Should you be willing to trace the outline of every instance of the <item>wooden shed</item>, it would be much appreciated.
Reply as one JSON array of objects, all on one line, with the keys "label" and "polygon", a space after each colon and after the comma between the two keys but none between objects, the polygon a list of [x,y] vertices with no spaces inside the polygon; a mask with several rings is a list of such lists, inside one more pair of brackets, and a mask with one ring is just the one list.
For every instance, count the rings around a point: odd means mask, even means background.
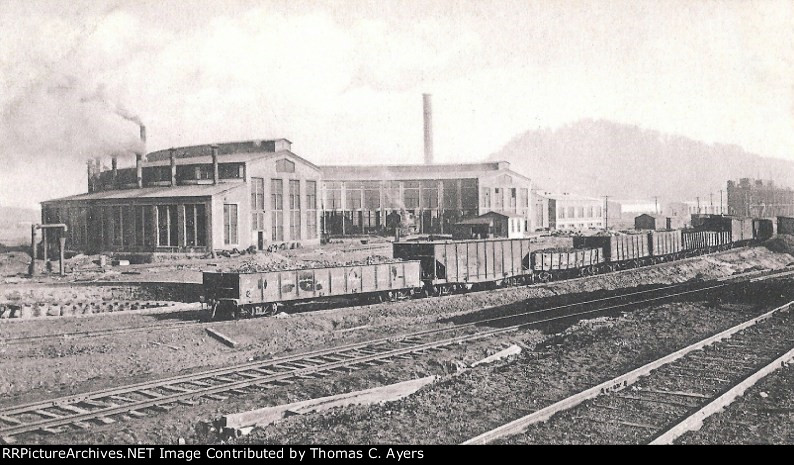
[{"label": "wooden shed", "polygon": [[642,214],[635,218],[635,229],[640,230],[667,230],[672,229],[672,223],[671,218],[662,215]]}]

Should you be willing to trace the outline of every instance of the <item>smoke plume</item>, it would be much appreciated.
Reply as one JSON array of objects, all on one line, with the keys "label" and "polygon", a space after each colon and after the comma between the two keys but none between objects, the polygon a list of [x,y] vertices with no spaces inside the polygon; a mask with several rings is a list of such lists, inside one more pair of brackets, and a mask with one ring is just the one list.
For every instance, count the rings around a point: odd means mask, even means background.
[{"label": "smoke plume", "polygon": [[145,150],[139,138],[138,125],[141,119],[109,95],[104,85],[90,84],[73,75],[62,74],[48,80],[34,83],[13,99],[0,116],[0,138],[5,142],[0,154],[0,162],[13,167],[19,163],[49,160],[84,162],[88,158],[103,157],[136,153]]}]

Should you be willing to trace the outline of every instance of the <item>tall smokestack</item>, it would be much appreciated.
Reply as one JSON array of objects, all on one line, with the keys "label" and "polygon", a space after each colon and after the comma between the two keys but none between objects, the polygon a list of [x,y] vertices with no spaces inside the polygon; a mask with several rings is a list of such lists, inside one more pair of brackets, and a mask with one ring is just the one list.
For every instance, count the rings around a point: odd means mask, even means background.
[{"label": "tall smokestack", "polygon": [[94,191],[94,178],[93,180],[94,175],[93,162],[92,160],[88,160],[87,163],[87,172],[88,192],[90,193]]},{"label": "tall smokestack", "polygon": [[433,164],[433,145],[432,122],[432,111],[431,94],[423,94],[424,124],[424,151],[425,149],[424,160],[425,164]]},{"label": "tall smokestack", "polygon": [[140,138],[143,147],[140,153],[136,153],[136,181],[138,189],[143,187],[142,176],[142,159],[146,152],[146,126],[142,124],[139,124],[139,130]]},{"label": "tall smokestack", "polygon": [[117,156],[114,155],[111,160],[112,164],[112,188],[115,188],[114,189],[118,187],[118,163]]},{"label": "tall smokestack", "polygon": [[140,153],[136,153],[136,178],[137,188],[141,188],[143,187],[142,178],[142,156],[144,156]]}]

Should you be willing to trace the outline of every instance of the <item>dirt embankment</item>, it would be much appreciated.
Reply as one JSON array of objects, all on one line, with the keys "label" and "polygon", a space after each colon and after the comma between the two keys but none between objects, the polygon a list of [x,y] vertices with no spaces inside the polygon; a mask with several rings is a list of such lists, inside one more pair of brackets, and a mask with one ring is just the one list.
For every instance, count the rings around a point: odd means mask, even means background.
[{"label": "dirt embankment", "polygon": [[[364,443],[458,443],[569,396],[745,320],[762,311],[758,301],[760,296],[787,290],[787,284],[760,290],[758,294],[748,295],[729,305],[695,302],[676,303],[635,312],[616,318],[599,318],[582,322],[546,339],[531,352],[522,353],[515,360],[465,372],[424,388],[408,398],[380,406],[352,406],[315,414],[291,417],[275,425],[257,429],[238,442],[271,444],[288,443],[359,444]],[[560,431],[560,442],[566,442],[565,431]],[[764,308],[777,304],[769,300]]]}]

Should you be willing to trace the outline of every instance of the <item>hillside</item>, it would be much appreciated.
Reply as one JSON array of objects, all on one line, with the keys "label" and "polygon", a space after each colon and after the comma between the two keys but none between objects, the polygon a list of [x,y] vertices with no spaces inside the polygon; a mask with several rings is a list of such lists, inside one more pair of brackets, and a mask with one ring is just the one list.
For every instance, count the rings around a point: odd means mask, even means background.
[{"label": "hillside", "polygon": [[738,146],[717,144],[711,145],[684,137],[601,120],[583,120],[554,130],[531,130],[517,136],[497,152],[490,156],[489,160],[508,160],[516,171],[527,174],[538,187],[554,192],[572,192],[594,196],[607,194],[616,198],[639,199],[657,196],[663,201],[688,200],[724,190],[727,180],[743,177],[759,177],[773,180],[780,185],[794,187],[794,162],[779,159],[765,158],[745,151]]}]

